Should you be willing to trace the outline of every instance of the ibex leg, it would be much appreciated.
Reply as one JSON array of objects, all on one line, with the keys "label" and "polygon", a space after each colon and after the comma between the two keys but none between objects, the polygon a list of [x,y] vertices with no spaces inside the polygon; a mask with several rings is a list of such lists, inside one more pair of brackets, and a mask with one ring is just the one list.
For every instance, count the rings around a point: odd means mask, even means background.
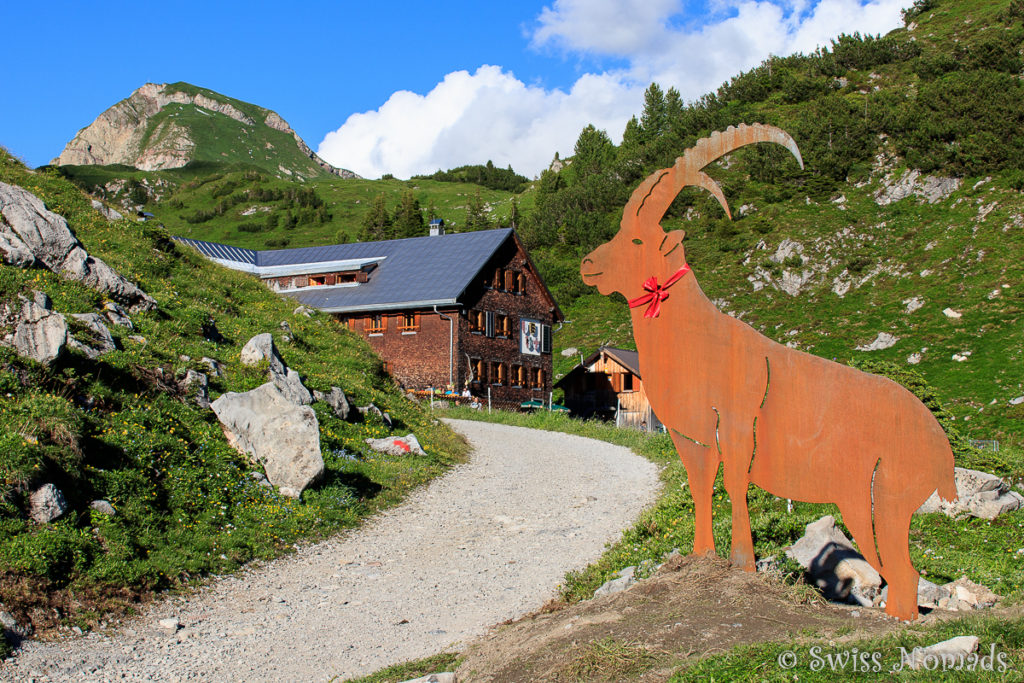
[{"label": "ibex leg", "polygon": [[874,490],[875,529],[883,576],[888,584],[888,594],[885,612],[901,620],[912,621],[918,617],[918,593],[919,575],[912,563],[909,552],[909,527],[916,504],[916,498],[907,494],[905,482],[901,482],[889,472],[880,467],[875,477]]},{"label": "ibex leg", "polygon": [[731,500],[732,514],[732,538],[730,559],[732,564],[747,571],[755,571],[755,562],[747,499],[750,477],[749,471],[751,460],[754,455],[754,432],[752,427],[749,431],[733,429],[727,416],[723,416],[722,424],[721,443],[723,458],[723,472],[725,488]]},{"label": "ibex leg", "polygon": [[681,460],[687,471],[689,485],[694,502],[695,515],[694,554],[715,554],[715,548],[712,530],[712,500],[713,488],[719,465],[717,453],[713,446],[709,447],[697,444],[673,432],[672,438]]}]

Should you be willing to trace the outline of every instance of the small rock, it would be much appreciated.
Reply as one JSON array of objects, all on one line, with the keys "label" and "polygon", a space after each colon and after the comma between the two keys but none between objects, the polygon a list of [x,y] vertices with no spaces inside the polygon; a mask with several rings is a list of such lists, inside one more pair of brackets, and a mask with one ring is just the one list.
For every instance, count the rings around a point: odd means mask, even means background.
[{"label": "small rock", "polygon": [[351,405],[343,391],[338,387],[332,386],[330,391],[326,393],[317,391],[313,391],[313,396],[316,401],[326,402],[330,406],[335,415],[340,419],[347,420],[351,409]]},{"label": "small rock", "polygon": [[305,305],[301,305],[293,310],[293,315],[300,315],[309,318],[315,310]]},{"label": "small rock", "polygon": [[563,357],[571,357],[577,355],[579,352],[576,347],[568,347],[560,352]]},{"label": "small rock", "polygon": [[113,302],[107,302],[104,307],[104,313],[107,318],[112,324],[126,328],[133,331],[134,326],[127,313],[121,306]]},{"label": "small rock", "polygon": [[1009,403],[1011,405],[1019,405],[1024,404],[1024,395],[1020,396],[1010,400]]},{"label": "small rock", "polygon": [[418,678],[405,681],[402,683],[459,683],[455,672],[441,672]]},{"label": "small rock", "polygon": [[906,360],[907,364],[915,365],[920,363],[922,359],[922,354],[918,352],[914,352],[909,355]]},{"label": "small rock", "polygon": [[943,670],[943,662],[949,662],[949,667],[955,666],[957,661],[961,661],[978,649],[979,638],[975,636],[960,636],[923,648],[914,648],[910,655],[910,661],[906,663],[910,669],[917,670],[923,666],[930,670]]},{"label": "small rock", "polygon": [[109,501],[103,500],[95,500],[90,503],[91,509],[108,516],[112,516],[116,515],[116,511]]},{"label": "small rock", "polygon": [[923,300],[919,297],[915,296],[915,297],[904,299],[902,303],[906,306],[905,310],[908,314],[920,309],[924,304]]},{"label": "small rock", "polygon": [[617,578],[607,581],[595,591],[594,598],[598,598],[620,592],[626,590],[636,582],[635,575],[636,567],[627,567],[616,573]]},{"label": "small rock", "polygon": [[778,570],[779,566],[777,557],[775,555],[771,555],[756,561],[755,566],[757,572],[773,572]]},{"label": "small rock", "polygon": [[959,579],[941,586],[961,603],[959,609],[963,610],[988,608],[994,606],[999,600],[999,596],[986,587],[969,580],[965,575]]},{"label": "small rock", "polygon": [[48,483],[37,489],[30,497],[30,516],[32,520],[40,524],[47,524],[57,519],[67,511],[68,506],[61,491],[55,485]]},{"label": "small rock", "polygon": [[960,353],[954,354],[952,356],[952,360],[959,362],[965,362],[972,355],[972,351],[968,350]]},{"label": "small rock", "polygon": [[221,377],[224,373],[224,365],[215,359],[207,357],[201,357],[200,362],[206,365],[209,369],[209,373],[214,377]]},{"label": "small rock", "polygon": [[178,617],[172,617],[168,618],[162,619],[158,622],[159,629],[169,635],[172,635],[176,633],[180,627],[180,623]]},{"label": "small rock", "polygon": [[869,344],[855,347],[857,351],[871,351],[887,349],[895,345],[898,340],[898,338],[891,334],[884,332],[879,332],[876,339]]},{"label": "small rock", "polygon": [[945,316],[952,319],[960,319],[962,316],[962,314],[956,311],[951,308],[947,307],[942,311]]}]

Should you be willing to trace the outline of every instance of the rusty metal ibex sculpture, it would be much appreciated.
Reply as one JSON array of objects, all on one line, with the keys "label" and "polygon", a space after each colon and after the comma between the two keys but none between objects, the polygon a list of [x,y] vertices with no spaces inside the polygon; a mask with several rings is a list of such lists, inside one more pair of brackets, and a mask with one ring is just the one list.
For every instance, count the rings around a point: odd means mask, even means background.
[{"label": "rusty metal ibex sculpture", "polygon": [[711,497],[720,461],[723,465],[724,484],[732,502],[732,563],[752,572],[755,567],[746,493],[751,482],[777,496],[809,502],[836,504],[866,560],[884,577],[889,586],[886,612],[905,621],[917,618],[918,575],[909,557],[908,538],[911,515],[935,490],[946,500],[954,500],[953,456],[945,433],[927,408],[907,390],[892,381],[789,348],[769,340],[744,323],[718,311],[701,290],[685,259],[682,230],[666,232],[658,223],[680,190],[691,185],[711,191],[731,218],[722,190],[702,169],[716,159],[748,143],[771,142],[785,146],[803,166],[795,141],[781,129],[754,123],[716,132],[688,149],[671,168],[659,170],[642,182],[626,205],[618,235],[582,259],[582,279],[606,295],[617,291],[629,299],[641,373],[653,411],[668,428],[688,475],[695,508],[694,553],[713,553]]}]

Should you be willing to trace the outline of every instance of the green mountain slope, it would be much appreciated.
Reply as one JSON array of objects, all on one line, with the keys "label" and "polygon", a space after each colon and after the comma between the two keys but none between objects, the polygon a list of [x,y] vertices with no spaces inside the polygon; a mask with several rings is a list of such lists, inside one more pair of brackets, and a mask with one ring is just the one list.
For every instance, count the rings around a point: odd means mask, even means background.
[{"label": "green mountain slope", "polygon": [[191,162],[243,163],[274,175],[302,180],[327,175],[354,177],[351,172],[332,167],[317,156],[280,116],[273,111],[202,88],[180,82],[171,84],[147,84],[104,112],[89,126],[81,130],[52,163],[56,165],[98,165],[123,164],[145,170],[179,168]]},{"label": "green mountain slope", "polygon": [[[411,488],[440,473],[464,455],[464,442],[399,393],[366,343],[322,314],[306,317],[251,277],[212,265],[189,249],[179,248],[156,223],[105,220],[90,204],[90,199],[53,169],[31,172],[0,147],[0,181],[26,188],[63,216],[87,250],[145,289],[158,303],[160,310],[132,315],[133,329],[109,326],[119,348],[92,361],[75,350],[47,368],[0,346],[0,601],[22,626],[31,623],[38,630],[108,621],[151,592],[182,585],[207,574],[228,571],[253,558],[266,558],[290,550],[297,541],[325,536],[401,499]],[[271,331],[285,361],[300,373],[311,390],[342,386],[355,405],[374,404],[390,414],[403,434],[414,431],[429,454],[424,459],[379,457],[369,453],[363,439],[389,431],[378,419],[352,423],[340,420],[322,403],[315,403],[326,477],[296,500],[259,485],[249,473],[256,468],[229,446],[212,411],[200,408],[179,383],[188,370],[210,373],[205,357],[223,364],[223,375],[210,375],[211,399],[227,391],[246,391],[266,382],[266,368],[242,366],[239,350],[253,335]],[[93,290],[42,269],[20,269],[0,263],[0,312],[8,305],[20,310],[18,297],[44,291],[63,315],[101,311],[107,299]],[[54,523],[39,525],[28,520],[30,494],[46,482],[61,488],[71,510]],[[89,508],[96,499],[107,500],[117,512],[110,517]],[[73,325],[76,336],[89,333]]]}]

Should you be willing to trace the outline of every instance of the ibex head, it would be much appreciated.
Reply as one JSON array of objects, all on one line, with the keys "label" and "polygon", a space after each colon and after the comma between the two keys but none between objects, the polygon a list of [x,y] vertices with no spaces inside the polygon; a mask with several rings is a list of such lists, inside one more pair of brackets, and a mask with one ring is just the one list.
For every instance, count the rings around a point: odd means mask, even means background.
[{"label": "ibex head", "polygon": [[619,231],[616,236],[587,255],[581,263],[581,275],[586,284],[596,286],[603,295],[618,292],[630,299],[644,294],[645,281],[653,275],[662,285],[687,262],[681,242],[685,234],[681,229],[666,233],[659,223],[665,212],[683,186],[698,186],[710,191],[718,200],[731,219],[731,213],[720,186],[701,170],[711,162],[744,145],[761,142],[772,142],[786,146],[803,168],[801,156],[794,140],[780,128],[762,124],[743,124],[700,140],[683,154],[671,168],[660,170],[650,175],[633,193],[624,210]]}]

